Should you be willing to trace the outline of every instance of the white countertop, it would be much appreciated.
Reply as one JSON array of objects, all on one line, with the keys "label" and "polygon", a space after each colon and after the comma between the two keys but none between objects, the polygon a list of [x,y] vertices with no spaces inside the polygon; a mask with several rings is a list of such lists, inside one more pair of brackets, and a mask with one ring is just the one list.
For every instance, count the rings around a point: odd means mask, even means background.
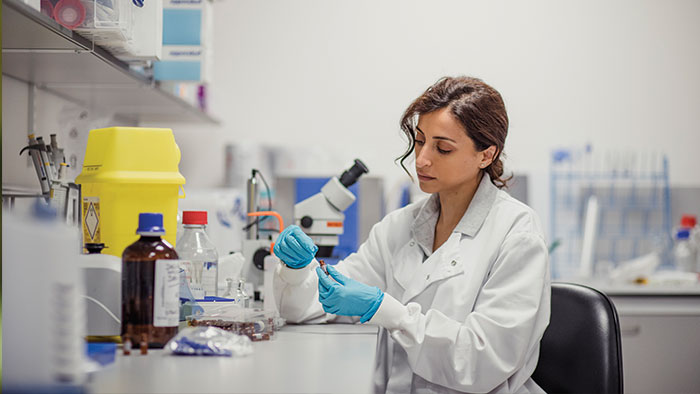
[{"label": "white countertop", "polygon": [[330,325],[288,325],[275,333],[272,340],[253,343],[254,353],[245,357],[208,357],[167,355],[161,350],[149,349],[149,354],[143,357],[136,348],[130,356],[123,356],[120,349],[114,363],[93,374],[87,389],[93,393],[316,393],[365,393],[373,391],[372,383],[378,328],[371,325],[355,325],[334,324]]},{"label": "white countertop", "polygon": [[592,287],[602,292],[611,298],[620,316],[700,316],[700,285],[683,285],[671,286],[617,283],[612,283],[600,280],[579,278],[560,281],[576,283]]},{"label": "white countertop", "polygon": [[573,279],[562,279],[558,281],[577,283],[592,287],[604,293],[609,296],[700,296],[700,284],[696,285],[679,285],[675,286],[665,285],[658,285],[623,283],[612,283],[605,281],[590,279]]}]

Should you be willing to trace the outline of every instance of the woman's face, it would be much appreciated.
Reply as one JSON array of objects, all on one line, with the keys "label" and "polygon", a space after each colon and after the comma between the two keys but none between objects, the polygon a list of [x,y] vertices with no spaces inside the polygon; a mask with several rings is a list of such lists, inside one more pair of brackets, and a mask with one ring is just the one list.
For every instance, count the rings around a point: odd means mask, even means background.
[{"label": "woman's face", "polygon": [[467,136],[466,130],[454,117],[447,107],[420,116],[416,131],[415,157],[416,170],[421,190],[427,193],[452,192],[458,192],[464,188],[477,184],[480,170],[490,164],[495,150],[493,146],[478,153],[471,138]]}]

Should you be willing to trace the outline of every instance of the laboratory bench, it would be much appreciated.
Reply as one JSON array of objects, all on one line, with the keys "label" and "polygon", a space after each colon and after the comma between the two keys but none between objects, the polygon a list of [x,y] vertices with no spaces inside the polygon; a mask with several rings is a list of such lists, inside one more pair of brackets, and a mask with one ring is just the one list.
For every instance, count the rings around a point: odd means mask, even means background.
[{"label": "laboratory bench", "polygon": [[616,307],[620,321],[622,341],[624,378],[625,393],[677,393],[700,392],[700,375],[697,370],[700,363],[700,285],[690,286],[616,285],[592,281],[584,282],[578,281],[601,291],[610,297]]},{"label": "laboratory bench", "polygon": [[329,324],[325,325],[288,325],[277,331],[269,341],[253,342],[253,353],[247,356],[239,357],[175,356],[166,354],[162,349],[149,349],[148,355],[141,355],[136,348],[128,357],[118,352],[115,362],[92,374],[87,387],[90,393],[290,393],[365,393],[373,391],[373,377],[378,327],[370,325]]}]

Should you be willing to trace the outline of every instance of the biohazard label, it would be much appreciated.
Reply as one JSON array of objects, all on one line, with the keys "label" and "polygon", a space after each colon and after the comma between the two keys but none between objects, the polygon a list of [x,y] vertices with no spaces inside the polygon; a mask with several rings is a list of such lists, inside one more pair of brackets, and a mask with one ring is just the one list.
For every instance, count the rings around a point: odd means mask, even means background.
[{"label": "biohazard label", "polygon": [[101,236],[100,225],[100,205],[98,197],[84,197],[82,202],[83,234],[84,243],[100,243]]}]

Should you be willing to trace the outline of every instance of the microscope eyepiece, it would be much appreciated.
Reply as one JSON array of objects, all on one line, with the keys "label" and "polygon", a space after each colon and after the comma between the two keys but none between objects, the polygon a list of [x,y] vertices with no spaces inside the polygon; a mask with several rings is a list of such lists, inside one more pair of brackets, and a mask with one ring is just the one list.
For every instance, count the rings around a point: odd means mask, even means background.
[{"label": "microscope eyepiece", "polygon": [[365,173],[368,173],[368,169],[364,163],[360,159],[355,159],[354,164],[351,168],[343,172],[340,178],[341,184],[347,188],[354,184],[361,175]]}]

